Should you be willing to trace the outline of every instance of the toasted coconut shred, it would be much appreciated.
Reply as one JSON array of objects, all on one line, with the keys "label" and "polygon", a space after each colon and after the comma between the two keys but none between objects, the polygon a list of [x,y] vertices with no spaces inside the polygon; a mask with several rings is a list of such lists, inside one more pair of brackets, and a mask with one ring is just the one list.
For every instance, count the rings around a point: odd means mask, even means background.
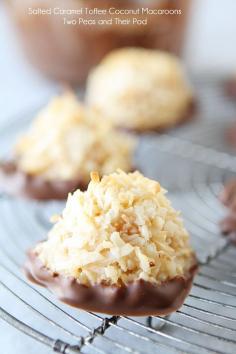
[{"label": "toasted coconut shred", "polygon": [[98,173],[93,172],[87,191],[83,192],[79,190],[69,195],[65,209],[60,217],[49,233],[48,240],[37,245],[35,251],[39,258],[47,268],[54,272],[67,276],[75,277],[80,284],[91,285],[102,283],[121,285],[140,279],[154,283],[159,283],[172,278],[185,275],[194,263],[194,254],[189,243],[189,236],[177,211],[173,209],[170,202],[165,195],[166,191],[162,188],[158,182],[146,178],[138,172],[127,174],[119,169],[118,171],[103,177],[100,181]]},{"label": "toasted coconut shred", "polygon": [[95,112],[84,107],[80,103],[72,92],[65,92],[63,95],[56,97],[41,111],[33,122],[28,132],[23,135],[16,144],[15,151],[18,167],[23,171],[31,175],[41,176],[47,180],[68,180],[80,178],[85,183],[89,182],[89,175],[91,170],[97,170],[102,174],[110,173],[119,168],[129,172],[132,168],[132,157],[135,146],[135,140],[126,134],[115,131],[111,126],[108,121],[97,116]]},{"label": "toasted coconut shred", "polygon": [[173,55],[162,51],[139,48],[121,48],[107,55],[97,67],[91,71],[88,79],[86,93],[86,100],[89,105],[97,109],[98,111],[115,125],[125,127],[129,129],[144,129],[159,128],[173,125],[183,118],[193,99],[193,93],[179,59]]}]

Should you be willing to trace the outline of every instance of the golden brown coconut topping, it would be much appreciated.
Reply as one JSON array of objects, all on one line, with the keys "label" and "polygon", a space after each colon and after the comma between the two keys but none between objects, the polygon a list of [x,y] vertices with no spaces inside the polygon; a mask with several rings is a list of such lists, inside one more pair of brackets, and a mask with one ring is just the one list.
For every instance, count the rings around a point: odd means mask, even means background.
[{"label": "golden brown coconut topping", "polygon": [[140,48],[123,48],[115,51],[105,57],[102,61],[91,73],[88,80],[86,98],[88,104],[96,109],[116,126],[120,126],[130,129],[141,130],[162,128],[172,126],[184,118],[193,100],[192,90],[185,76],[180,60],[176,57],[165,52]]},{"label": "golden brown coconut topping", "polygon": [[62,216],[58,216],[55,224],[49,233],[48,240],[37,245],[34,251],[45,266],[53,272],[76,278],[79,283],[89,285],[105,283],[110,284],[126,284],[139,279],[152,282],[157,284],[176,277],[184,277],[195,262],[195,257],[189,243],[189,236],[177,211],[173,209],[170,202],[165,195],[166,191],[162,188],[158,182],[146,178],[138,172],[128,174],[119,170],[116,172],[105,176],[100,180],[98,173],[93,172],[87,191],[83,192],[78,190],[69,196]]},{"label": "golden brown coconut topping", "polygon": [[31,175],[41,176],[47,180],[71,180],[79,178],[85,183],[90,181],[89,175],[91,170],[97,170],[101,175],[110,173],[119,168],[129,171],[132,169],[132,156],[135,145],[134,139],[122,133],[113,130],[109,122],[98,117],[92,111],[87,109],[81,105],[73,93],[68,92],[53,99],[46,108],[41,111],[33,122],[31,127],[28,132],[21,137],[16,145],[15,150],[19,169]]}]

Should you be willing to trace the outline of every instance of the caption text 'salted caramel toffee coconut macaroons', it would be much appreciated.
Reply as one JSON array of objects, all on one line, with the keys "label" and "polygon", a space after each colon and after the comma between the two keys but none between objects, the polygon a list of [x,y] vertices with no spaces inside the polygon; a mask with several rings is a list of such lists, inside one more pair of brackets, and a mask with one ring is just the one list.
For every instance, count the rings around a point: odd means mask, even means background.
[{"label": "caption text 'salted caramel toffee coconut macaroons'", "polygon": [[38,244],[33,250],[29,251],[26,266],[26,270],[29,278],[42,285],[47,286],[57,294],[61,300],[78,307],[93,311],[115,314],[143,315],[154,314],[166,314],[174,311],[181,306],[190,289],[197,266],[195,255],[189,244],[189,236],[178,213],[172,207],[165,195],[165,190],[161,188],[158,182],[146,178],[138,172],[128,174],[119,170],[112,174],[104,176],[101,180],[96,172],[91,174],[91,181],[86,192],[78,190],[69,196],[65,209],[49,233],[47,240]]},{"label": "caption text 'salted caramel toffee coconut macaroons'", "polygon": [[[27,194],[38,199],[48,199],[53,198],[57,199],[66,198],[69,192],[77,188],[86,188],[90,178],[90,170],[97,170],[101,175],[113,172],[113,171],[120,167],[126,171],[132,171],[132,157],[135,144],[134,138],[122,133],[115,131],[109,123],[101,117],[96,117],[94,112],[88,110],[80,104],[75,95],[70,92],[68,92],[63,95],[55,98],[37,116],[28,132],[21,137],[15,147],[15,158],[14,162],[16,166],[5,165],[5,175],[6,185],[10,185],[12,179],[12,185],[19,186],[19,194]],[[11,185],[9,189],[13,189]]]},{"label": "caption text 'salted caramel toffee coconut macaroons'", "polygon": [[138,131],[140,132],[153,129],[160,130],[173,126],[190,117],[193,110],[193,95],[182,68],[180,61],[175,56],[161,51],[138,48],[128,48],[117,50],[108,55],[91,73],[88,79],[86,94],[86,100],[88,104],[96,109],[116,126]]}]

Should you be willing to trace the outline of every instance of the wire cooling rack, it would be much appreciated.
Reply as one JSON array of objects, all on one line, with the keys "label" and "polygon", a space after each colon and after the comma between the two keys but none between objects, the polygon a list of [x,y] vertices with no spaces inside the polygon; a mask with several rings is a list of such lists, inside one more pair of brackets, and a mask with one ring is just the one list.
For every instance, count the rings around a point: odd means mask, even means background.
[{"label": "wire cooling rack", "polygon": [[[0,317],[21,331],[46,345],[56,352],[67,354],[72,353],[197,353],[236,353],[236,249],[219,233],[218,222],[225,215],[225,210],[218,200],[218,194],[227,178],[236,173],[236,158],[224,140],[224,128],[232,120],[235,107],[222,96],[221,87],[217,81],[209,79],[195,83],[199,93],[199,117],[193,122],[166,135],[158,136],[154,134],[142,136],[136,158],[136,164],[149,176],[158,179],[170,191],[169,195],[175,207],[182,210],[185,223],[191,235],[191,239],[201,264],[199,273],[196,277],[191,293],[180,310],[167,317],[139,317],[105,316],[72,308],[58,301],[47,289],[39,287],[28,282],[21,270],[26,249],[45,237],[50,225],[48,221],[50,215],[63,208],[63,203],[50,202],[42,203],[18,200],[2,195],[0,199],[0,283],[1,291],[9,300],[1,304]],[[6,154],[20,128],[24,129],[32,114],[28,114],[2,127],[0,145],[2,153]]]}]

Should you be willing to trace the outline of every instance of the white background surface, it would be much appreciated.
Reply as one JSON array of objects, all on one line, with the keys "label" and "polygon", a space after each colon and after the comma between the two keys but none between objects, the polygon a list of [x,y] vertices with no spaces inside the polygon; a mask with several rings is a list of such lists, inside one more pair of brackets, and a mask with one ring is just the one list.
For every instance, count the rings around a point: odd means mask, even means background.
[{"label": "white background surface", "polygon": [[[235,44],[236,26],[236,0],[195,0],[192,10],[193,15],[191,20],[185,54],[185,58],[189,67],[196,72],[216,72],[229,73],[236,70],[236,48]],[[0,4],[0,124],[14,115],[22,112],[33,105],[37,105],[56,90],[56,85],[48,81],[28,65],[15,41],[13,32],[4,10],[2,2]],[[1,354],[11,354],[16,353],[20,354],[43,353],[49,353],[48,349],[32,340],[19,333],[6,324],[0,321],[0,340]],[[7,299],[0,295],[0,301],[3,302]]]},{"label": "white background surface", "polygon": [[185,57],[187,62],[192,70],[196,72],[200,71],[217,73],[218,72],[226,73],[236,72],[236,48],[235,44],[236,28],[236,0],[193,0],[191,23],[189,23],[189,28],[188,39],[186,44]]}]

